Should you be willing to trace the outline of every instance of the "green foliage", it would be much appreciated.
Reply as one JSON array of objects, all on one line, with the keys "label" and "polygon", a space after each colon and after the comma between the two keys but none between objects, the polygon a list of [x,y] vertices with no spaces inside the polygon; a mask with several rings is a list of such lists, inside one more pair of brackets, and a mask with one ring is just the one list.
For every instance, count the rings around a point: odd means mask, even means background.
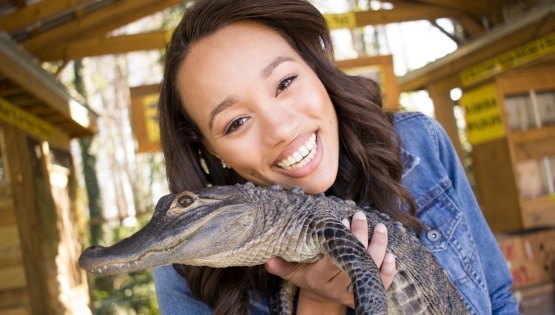
[{"label": "green foliage", "polygon": [[[159,314],[158,305],[156,300],[155,291],[151,270],[149,269],[135,272],[111,276],[94,276],[89,274],[92,289],[93,311],[99,315],[144,315]],[[105,235],[107,243],[112,244],[124,238],[129,236],[139,228],[132,229],[120,227],[111,230],[111,235]],[[143,226],[149,220],[146,218],[141,218],[138,226]]]}]

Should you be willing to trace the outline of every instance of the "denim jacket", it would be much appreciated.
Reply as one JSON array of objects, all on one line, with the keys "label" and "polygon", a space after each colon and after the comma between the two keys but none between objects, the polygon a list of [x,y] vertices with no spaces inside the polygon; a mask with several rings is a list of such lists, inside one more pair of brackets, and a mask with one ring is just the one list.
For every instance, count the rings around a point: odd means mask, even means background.
[{"label": "denim jacket", "polygon": [[[421,241],[432,251],[462,294],[464,302],[470,314],[518,314],[518,306],[510,289],[512,285],[512,278],[500,249],[483,216],[456,154],[448,137],[438,122],[419,113],[400,113],[395,115],[395,127],[402,140],[401,153],[404,166],[403,183],[412,193],[417,207],[418,217],[425,225],[425,229],[421,236]],[[188,289],[186,282],[169,266],[154,268],[154,276],[158,301],[163,315],[187,314],[198,315],[211,314],[211,310],[204,304],[194,298]],[[268,314],[268,300],[251,300],[253,315]]]}]

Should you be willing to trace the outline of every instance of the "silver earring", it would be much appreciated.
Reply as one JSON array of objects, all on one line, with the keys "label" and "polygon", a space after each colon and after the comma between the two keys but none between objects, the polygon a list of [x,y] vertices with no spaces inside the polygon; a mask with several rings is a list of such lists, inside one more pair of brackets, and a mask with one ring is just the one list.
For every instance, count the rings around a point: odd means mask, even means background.
[{"label": "silver earring", "polygon": [[231,169],[231,168],[223,159],[221,160],[222,166],[225,170],[226,169]]}]

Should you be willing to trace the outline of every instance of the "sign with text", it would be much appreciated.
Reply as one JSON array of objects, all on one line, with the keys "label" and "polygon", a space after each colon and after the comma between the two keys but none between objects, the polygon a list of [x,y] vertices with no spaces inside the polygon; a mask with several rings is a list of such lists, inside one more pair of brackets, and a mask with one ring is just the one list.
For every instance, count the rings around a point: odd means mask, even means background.
[{"label": "sign with text", "polygon": [[505,71],[554,53],[555,51],[555,32],[554,32],[508,51],[461,71],[460,76],[463,86],[468,86],[492,77]]},{"label": "sign with text", "polygon": [[494,84],[489,84],[466,92],[465,91],[460,100],[460,103],[464,108],[466,124],[466,130],[469,142],[473,145],[501,138],[505,136],[505,129],[501,117],[499,105],[497,98],[497,91]]},{"label": "sign with text", "polygon": [[131,100],[131,117],[133,129],[137,143],[138,143],[137,152],[139,153],[160,151],[159,129],[158,122],[158,109],[159,85],[155,84],[130,88]]},{"label": "sign with text", "polygon": [[28,132],[36,135],[46,140],[52,139],[53,135],[53,126],[37,117],[30,114],[25,111],[20,109],[6,100],[1,98],[0,99],[0,119],[1,119],[19,128]]},{"label": "sign with text", "polygon": [[347,12],[349,13],[335,14],[325,14],[324,16],[328,25],[329,29],[351,28],[355,28],[357,26],[355,13],[351,12]]}]

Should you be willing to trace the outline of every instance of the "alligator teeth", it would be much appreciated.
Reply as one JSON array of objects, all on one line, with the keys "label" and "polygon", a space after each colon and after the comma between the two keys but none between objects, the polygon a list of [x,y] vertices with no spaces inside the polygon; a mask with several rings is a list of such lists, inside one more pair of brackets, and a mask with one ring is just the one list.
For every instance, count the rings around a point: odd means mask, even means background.
[{"label": "alligator teeth", "polygon": [[278,166],[286,170],[292,170],[297,169],[302,167],[308,163],[312,160],[316,153],[316,134],[312,134],[308,140],[295,152],[285,159],[277,163]]}]

